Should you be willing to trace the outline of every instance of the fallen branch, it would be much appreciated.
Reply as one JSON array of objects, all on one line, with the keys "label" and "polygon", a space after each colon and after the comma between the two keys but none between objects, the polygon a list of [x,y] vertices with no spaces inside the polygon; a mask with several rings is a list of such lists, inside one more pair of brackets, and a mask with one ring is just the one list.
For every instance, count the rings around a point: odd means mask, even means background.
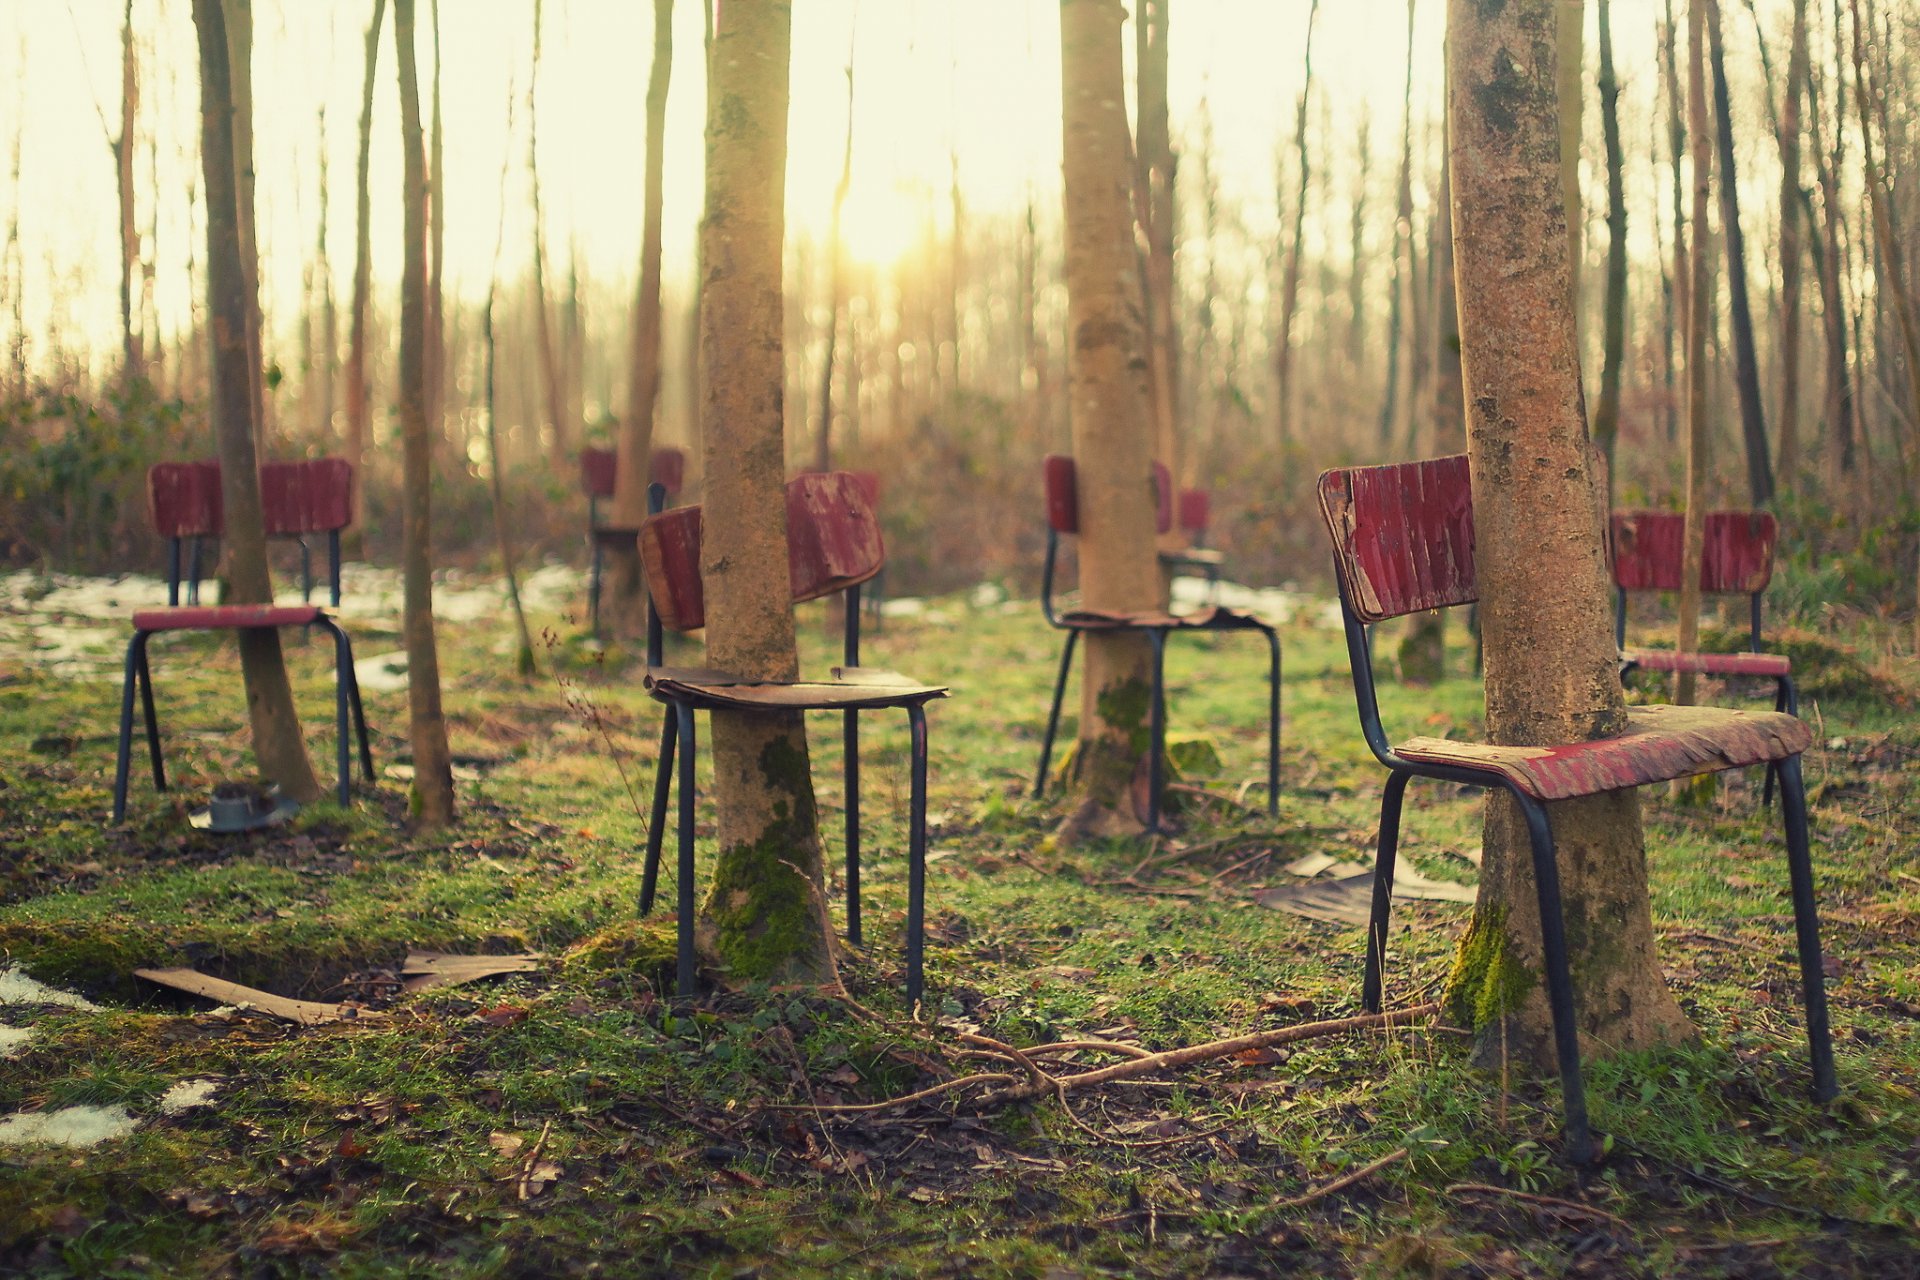
[{"label": "fallen branch", "polygon": [[1352,1186],[1382,1169],[1403,1159],[1409,1154],[1408,1149],[1403,1147],[1360,1168],[1299,1195],[1271,1202],[1263,1208],[1262,1212],[1276,1212],[1300,1207]]},{"label": "fallen branch", "polygon": [[1625,1220],[1608,1212],[1574,1201],[1511,1189],[1490,1184],[1470,1183],[1455,1183],[1445,1188],[1448,1195],[1490,1195],[1508,1198],[1551,1211],[1569,1213],[1609,1223],[1624,1231],[1631,1232],[1632,1228]]}]

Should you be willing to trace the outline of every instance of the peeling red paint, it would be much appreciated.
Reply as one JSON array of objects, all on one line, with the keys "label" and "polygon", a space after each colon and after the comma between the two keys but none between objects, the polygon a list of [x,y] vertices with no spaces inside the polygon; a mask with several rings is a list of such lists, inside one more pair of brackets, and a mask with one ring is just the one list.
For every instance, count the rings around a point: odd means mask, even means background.
[{"label": "peeling red paint", "polygon": [[338,457],[291,462],[267,463],[260,467],[259,478],[264,528],[268,537],[288,537],[344,529],[353,521],[353,471],[350,463]]},{"label": "peeling red paint", "polygon": [[[1067,455],[1049,454],[1043,460],[1043,477],[1048,524],[1056,533],[1077,535],[1080,531],[1077,491],[1077,473],[1074,459]],[[1173,518],[1173,494],[1171,473],[1164,464],[1155,461],[1153,469],[1156,533],[1165,534],[1171,530]]]},{"label": "peeling red paint", "polygon": [[133,624],[136,630],[151,632],[178,630],[231,630],[310,625],[323,614],[319,606],[224,605],[220,606],[194,606],[138,611],[133,614]]},{"label": "peeling red paint", "polygon": [[1627,650],[1622,653],[1622,661],[1649,671],[1675,672],[1684,671],[1717,676],[1750,676],[1776,679],[1791,674],[1791,660],[1785,655],[1742,652],[1734,653],[1682,653],[1671,650]]},{"label": "peeling red paint", "polygon": [[[1712,594],[1751,594],[1765,590],[1770,580],[1777,541],[1777,522],[1771,512],[1730,510],[1707,513],[1705,518],[1701,589]],[[1643,510],[1613,512],[1610,525],[1614,585],[1629,591],[1649,590],[1678,591],[1681,587],[1684,517],[1681,513]]]},{"label": "peeling red paint", "polygon": [[218,462],[157,463],[149,468],[147,479],[149,513],[156,531],[164,538],[217,537],[223,528],[223,506]]},{"label": "peeling red paint", "polygon": [[[590,498],[611,499],[616,491],[617,452],[609,449],[587,448],[580,453],[581,489]],[[685,452],[678,447],[664,446],[652,450],[649,482],[662,484],[669,494],[677,494],[683,488],[685,465]]]},{"label": "peeling red paint", "polygon": [[1587,742],[1550,747],[1503,746],[1420,737],[1396,745],[1395,753],[1411,762],[1455,766],[1498,773],[1535,798],[1552,801],[1631,788],[1645,784],[1785,759],[1803,752],[1812,742],[1812,728],[1794,716],[1773,712],[1750,712],[1708,707],[1648,706],[1626,708],[1627,728],[1619,735]]},{"label": "peeling red paint", "polygon": [[1414,612],[1470,603],[1477,599],[1471,485],[1465,454],[1418,462],[1327,471],[1319,480],[1320,505],[1335,546],[1336,566],[1356,617],[1367,624]]}]

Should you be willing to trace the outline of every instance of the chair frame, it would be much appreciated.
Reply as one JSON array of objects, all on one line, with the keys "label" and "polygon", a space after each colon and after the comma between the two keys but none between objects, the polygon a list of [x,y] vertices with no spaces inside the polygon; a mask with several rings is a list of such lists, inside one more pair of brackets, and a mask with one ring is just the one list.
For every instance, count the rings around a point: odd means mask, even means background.
[{"label": "chair frame", "polygon": [[[696,964],[693,931],[695,904],[696,710],[749,711],[724,696],[703,696],[700,688],[660,679],[672,672],[663,667],[664,623],[657,596],[648,612],[648,691],[666,706],[649,821],[639,911],[643,917],[653,910],[677,757],[678,779],[676,993],[683,1000],[695,994]],[[889,698],[884,685],[875,685],[875,699],[842,710],[844,743],[846,935],[850,945],[861,946],[860,860],[861,844],[859,735],[859,710],[898,708],[907,712],[910,732],[909,867],[906,955],[906,997],[910,1009],[918,1006],[923,993],[926,846],[927,842],[928,736],[925,703],[946,694],[945,688],[911,686]],[[845,625],[844,666],[836,673],[842,681],[859,670],[861,581],[836,589],[843,597]],[[649,508],[655,517],[663,512],[665,487],[656,483],[649,488]],[[839,710],[839,701],[807,706],[784,701],[778,710]],[[651,598],[654,574],[649,566],[648,586]]]},{"label": "chair frame", "polygon": [[[1530,795],[1511,779],[1492,769],[1410,760],[1398,753],[1386,735],[1379,710],[1370,649],[1369,626],[1428,606],[1400,608],[1363,619],[1354,605],[1341,538],[1330,510],[1326,516],[1335,540],[1334,566],[1361,730],[1372,755],[1390,771],[1382,799],[1375,874],[1364,962],[1362,1006],[1370,1014],[1382,1010],[1382,971],[1387,940],[1401,815],[1406,785],[1416,777],[1505,791],[1516,802],[1527,826],[1542,934],[1544,977],[1559,1070],[1568,1160],[1583,1164],[1596,1156],[1586,1103],[1554,837],[1548,804]],[[1803,779],[1798,753],[1777,760],[1815,1099],[1824,1102],[1838,1095],[1832,1056]],[[1330,486],[1352,471],[1385,468],[1356,468],[1324,472],[1319,482],[1323,508]],[[1461,592],[1441,605],[1471,604],[1477,597],[1470,575]]]},{"label": "chair frame", "polygon": [[[1042,574],[1041,607],[1049,626],[1066,634],[1048,716],[1033,791],[1035,800],[1045,796],[1051,756],[1077,642],[1082,632],[1143,632],[1152,649],[1152,696],[1150,701],[1149,806],[1146,827],[1148,832],[1159,832],[1165,764],[1166,709],[1164,663],[1166,640],[1171,633],[1258,630],[1269,646],[1267,816],[1277,817],[1281,724],[1281,651],[1276,628],[1250,615],[1215,608],[1189,622],[1173,620],[1167,615],[1081,615],[1057,612],[1053,599],[1063,523],[1077,534],[1077,496],[1071,513],[1061,513],[1049,498],[1047,545]],[[1156,463],[1158,529],[1165,533],[1169,519],[1165,468]],[[1044,466],[1073,468],[1073,459],[1051,454]],[[1071,470],[1061,483],[1072,484]]]},{"label": "chair frame", "polygon": [[[354,477],[350,464],[339,458],[325,458],[261,463],[263,522],[267,540],[295,540],[300,548],[302,599],[310,604],[313,590],[312,553],[307,538],[310,533],[327,533],[330,604],[337,609],[341,603],[342,530],[351,522]],[[220,505],[220,462],[215,460],[189,463],[157,464],[148,472],[149,508],[158,529],[161,523],[154,497],[155,473],[163,467],[204,469],[200,483],[212,483],[210,522],[190,534],[159,529],[168,542],[168,607],[179,607],[182,576],[182,541],[188,542],[187,606],[199,606],[199,587],[203,574],[203,544],[224,537],[224,513]],[[345,522],[324,528],[308,527],[298,513],[286,518],[269,504],[266,486],[278,475],[303,476],[318,464],[338,463],[346,469]]]},{"label": "chair frame", "polygon": [[135,629],[125,660],[116,761],[112,822],[117,825],[125,818],[128,798],[135,691],[139,692],[155,790],[168,791],[157,721],[147,649],[152,635],[173,631],[240,631],[257,627],[318,626],[333,635],[335,650],[335,691],[338,777],[337,798],[343,808],[351,804],[351,756],[349,744],[349,716],[356,732],[363,775],[368,784],[374,781],[372,758],[349,636],[333,619],[318,607],[246,606],[242,605],[159,610],[135,613]]},{"label": "chair frame", "polygon": [[[617,465],[617,450],[588,447],[580,453],[582,490],[588,497],[588,536],[590,548],[590,566],[588,590],[590,633],[597,638],[601,635],[600,608],[603,591],[603,559],[607,539],[637,538],[639,529],[624,529],[600,524],[599,502],[613,497],[612,483],[600,484],[599,468]],[[669,495],[681,493],[684,483],[685,452],[675,446],[660,446],[652,450],[649,462],[650,473],[649,496],[656,483]]]}]

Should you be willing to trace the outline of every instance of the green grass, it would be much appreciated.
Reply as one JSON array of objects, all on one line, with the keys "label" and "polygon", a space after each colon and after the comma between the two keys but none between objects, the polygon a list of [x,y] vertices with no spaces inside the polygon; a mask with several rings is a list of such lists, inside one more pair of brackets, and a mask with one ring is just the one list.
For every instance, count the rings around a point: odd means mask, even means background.
[{"label": "green grass", "polygon": [[[167,638],[154,667],[176,792],[157,797],[136,763],[130,824],[105,830],[117,688],[109,657],[93,682],[11,667],[0,690],[0,956],[107,1005],[105,1013],[10,1007],[4,1017],[37,1037],[0,1071],[0,1111],[119,1103],[146,1117],[175,1080],[219,1077],[221,1100],[91,1151],[0,1147],[0,1271],[45,1274],[932,1276],[1910,1274],[1920,1218],[1920,870],[1913,857],[1920,735],[1898,705],[1913,676],[1883,658],[1854,663],[1803,707],[1821,737],[1808,759],[1843,1101],[1810,1104],[1777,817],[1758,808],[1758,777],[1727,778],[1709,805],[1683,809],[1648,794],[1648,844],[1663,957],[1700,1044],[1591,1065],[1590,1104],[1613,1153],[1597,1172],[1557,1164],[1557,1089],[1523,1070],[1476,1066],[1462,1037],[1423,1030],[1305,1042],[1270,1062],[1222,1062],[1073,1099],[976,1114],[936,1106],[824,1124],[806,1104],[891,1097],[932,1083],[942,1062],[968,1070],[951,1027],[913,1027],[902,1008],[907,758],[904,717],[871,716],[863,729],[866,949],[842,965],[857,1008],[792,992],[748,990],[677,1011],[658,997],[673,950],[667,918],[633,919],[658,718],[630,657],[555,640],[533,684],[515,681],[492,626],[441,628],[455,754],[480,762],[454,832],[419,837],[404,829],[404,784],[388,779],[348,811],[318,805],[281,832],[222,840],[187,831],[183,808],[248,765],[236,659],[218,642]],[[1307,852],[1367,860],[1383,776],[1359,740],[1339,635],[1302,620],[1284,628],[1286,725],[1279,823],[1260,811],[1264,648],[1245,636],[1174,642],[1168,660],[1172,729],[1207,735],[1224,761],[1178,843],[1056,847],[1054,806],[1027,798],[1058,647],[1032,608],[975,611],[957,597],[868,639],[866,659],[954,686],[932,713],[929,1011],[1019,1045],[1096,1032],[1163,1048],[1356,1008],[1361,934],[1258,907],[1250,892]],[[423,995],[366,1022],[304,1031],[207,1011],[131,978],[135,966],[184,965],[306,999],[360,994],[410,948],[546,952],[545,970]],[[1469,877],[1480,824],[1477,795],[1419,783],[1409,802],[1405,852],[1429,876]],[[1410,1004],[1444,975],[1465,908],[1413,903],[1398,908],[1388,1000]],[[1398,733],[1478,733],[1481,701],[1455,628],[1450,679],[1430,691],[1383,685],[1384,713]],[[330,666],[320,644],[290,646],[317,766],[331,770]],[[842,799],[837,724],[817,718],[811,742],[833,869]],[[378,766],[405,755],[404,693],[368,696]],[[1286,1211],[1271,1205],[1405,1146],[1410,1156],[1347,1190]],[[560,1174],[537,1198],[521,1199],[518,1179],[536,1142]],[[835,660],[817,609],[801,614],[808,670]],[[1575,1201],[1614,1216],[1451,1189],[1466,1182]]]}]

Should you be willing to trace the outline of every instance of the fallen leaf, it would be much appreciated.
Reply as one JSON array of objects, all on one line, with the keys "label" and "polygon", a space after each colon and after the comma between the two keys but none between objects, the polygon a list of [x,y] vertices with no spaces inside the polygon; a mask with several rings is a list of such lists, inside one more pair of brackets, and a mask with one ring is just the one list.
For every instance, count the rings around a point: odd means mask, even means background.
[{"label": "fallen leaf", "polygon": [[523,1200],[531,1199],[540,1195],[550,1186],[560,1180],[563,1174],[562,1166],[551,1160],[539,1160],[521,1178],[519,1186],[519,1198]]},{"label": "fallen leaf", "polygon": [[510,1027],[527,1019],[529,1011],[526,1007],[503,1004],[480,1012],[477,1016],[489,1025],[500,1028]]},{"label": "fallen leaf", "polygon": [[511,1158],[517,1155],[525,1146],[525,1139],[519,1136],[498,1131],[494,1131],[489,1134],[488,1141],[491,1148],[502,1157]]}]

